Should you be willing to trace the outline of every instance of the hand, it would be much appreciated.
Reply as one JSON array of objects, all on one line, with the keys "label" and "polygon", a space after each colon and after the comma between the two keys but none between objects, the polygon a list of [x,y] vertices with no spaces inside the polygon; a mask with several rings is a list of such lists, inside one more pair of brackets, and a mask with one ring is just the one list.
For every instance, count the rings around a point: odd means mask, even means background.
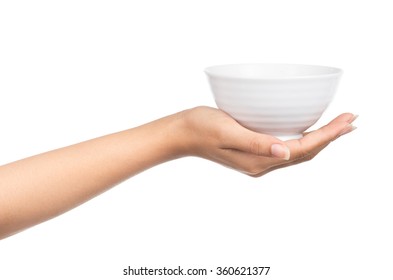
[{"label": "hand", "polygon": [[317,130],[305,134],[303,138],[295,140],[282,141],[272,136],[258,133],[248,130],[239,124],[227,114],[220,110],[208,107],[198,107],[182,112],[186,125],[185,133],[182,139],[183,143],[186,143],[184,153],[191,155],[198,156],[216,162],[254,177],[258,177],[278,168],[285,167],[307,161],[313,158],[330,143],[335,140],[340,136],[352,131],[356,128],[351,124],[357,117],[350,113],[345,113],[337,117],[327,125]]}]

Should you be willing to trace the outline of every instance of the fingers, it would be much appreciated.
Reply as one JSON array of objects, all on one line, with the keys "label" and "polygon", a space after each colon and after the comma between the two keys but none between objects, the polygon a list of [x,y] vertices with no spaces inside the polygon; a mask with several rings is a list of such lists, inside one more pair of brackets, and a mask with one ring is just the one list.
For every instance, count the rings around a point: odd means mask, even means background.
[{"label": "fingers", "polygon": [[336,118],[327,125],[315,131],[307,133],[302,139],[287,141],[287,143],[291,151],[291,157],[288,161],[280,160],[275,162],[271,158],[268,166],[267,166],[258,173],[248,174],[254,177],[258,177],[277,169],[298,164],[311,159],[315,157],[316,155],[333,141],[338,138],[356,129],[352,124],[358,116],[349,113],[345,113]]},{"label": "fingers", "polygon": [[[350,113],[346,113],[339,116],[326,125],[317,130],[308,133],[301,139],[283,142],[271,136],[262,134],[255,133],[246,129],[242,130],[237,129],[227,134],[228,140],[232,141],[232,145],[226,147],[220,157],[221,163],[236,169],[253,177],[258,177],[277,169],[282,168],[304,162],[313,158],[330,143],[339,137],[350,132],[355,128],[351,123],[358,117]],[[282,157],[274,156],[272,150],[277,145],[281,145],[285,143],[285,147],[290,149],[290,157],[288,161]]]},{"label": "fingers", "polygon": [[280,165],[284,162],[289,162],[282,159],[273,158],[269,157],[259,156],[238,150],[228,149],[222,149],[220,155],[214,160],[223,165],[234,169],[250,176],[254,177],[258,177],[264,174],[273,166]]},{"label": "fingers", "polygon": [[234,149],[259,156],[262,156],[276,158],[287,160],[290,158],[290,151],[285,142],[278,139],[272,136],[254,132],[247,129],[239,125],[228,131],[226,135],[226,141],[227,145],[224,144],[224,148]]},{"label": "fingers", "polygon": [[[255,133],[246,129],[243,131],[236,130],[238,137],[233,139],[235,134],[228,133],[227,136],[232,139],[232,143],[231,148],[227,147],[223,149],[221,154],[216,160],[222,164],[236,169],[253,177],[258,177],[275,170],[300,163],[311,159],[327,146],[331,142],[341,136],[351,131],[355,128],[350,124],[357,118],[353,114],[347,113],[339,116],[323,127],[317,130],[308,133],[301,139],[283,142],[271,136]],[[271,148],[276,144],[281,145],[285,143],[290,150],[290,159],[288,160],[272,156]],[[242,141],[235,140],[243,137]],[[239,138],[240,133],[244,136]],[[269,152],[269,143],[270,144],[270,155]]]},{"label": "fingers", "polygon": [[328,124],[324,126],[319,129],[306,134],[304,137],[298,140],[291,140],[286,142],[290,148],[291,152],[291,160],[295,160],[302,159],[306,160],[312,158],[330,143],[339,137],[352,131],[357,127],[352,126],[352,122],[356,119],[357,116],[350,113],[344,113],[337,117]]},{"label": "fingers", "polygon": [[228,145],[223,148],[237,149],[237,150],[256,155],[287,160],[296,160],[300,158],[313,157],[321,150],[327,146],[331,142],[341,136],[354,130],[356,128],[350,124],[355,120],[357,116],[350,113],[344,113],[333,120],[328,124],[321,128],[315,131],[307,133],[303,138],[298,140],[282,141],[272,136],[253,132],[241,126],[234,126],[232,130],[226,132]]}]

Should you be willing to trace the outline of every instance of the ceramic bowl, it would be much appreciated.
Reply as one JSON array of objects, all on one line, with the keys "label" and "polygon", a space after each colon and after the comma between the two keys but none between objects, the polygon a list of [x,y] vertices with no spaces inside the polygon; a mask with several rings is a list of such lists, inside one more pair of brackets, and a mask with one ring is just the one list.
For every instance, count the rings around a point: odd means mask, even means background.
[{"label": "ceramic bowl", "polygon": [[338,68],[322,66],[291,64],[234,64],[230,65],[221,65],[209,67],[205,69],[217,106],[230,115],[242,125],[250,129],[258,132],[272,135],[284,140],[301,138],[304,132],[319,119],[331,101],[336,91],[342,71]]}]

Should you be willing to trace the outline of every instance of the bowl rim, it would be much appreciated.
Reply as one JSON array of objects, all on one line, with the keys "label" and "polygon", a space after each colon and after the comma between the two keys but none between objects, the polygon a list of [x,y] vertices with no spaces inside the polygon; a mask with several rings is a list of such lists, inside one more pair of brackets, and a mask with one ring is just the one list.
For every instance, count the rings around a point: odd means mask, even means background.
[{"label": "bowl rim", "polygon": [[[205,68],[204,71],[207,76],[212,77],[229,79],[248,80],[262,81],[271,80],[289,80],[310,79],[326,77],[339,76],[343,75],[343,70],[340,68],[328,66],[320,65],[308,64],[286,63],[233,63],[231,64],[223,64],[213,65]],[[274,65],[289,66],[314,67],[330,69],[336,72],[331,73],[311,75],[296,76],[278,77],[241,77],[230,75],[224,75],[211,72],[215,68],[222,67],[245,66],[252,66],[261,65],[265,65],[265,66],[269,65],[273,66]]]}]

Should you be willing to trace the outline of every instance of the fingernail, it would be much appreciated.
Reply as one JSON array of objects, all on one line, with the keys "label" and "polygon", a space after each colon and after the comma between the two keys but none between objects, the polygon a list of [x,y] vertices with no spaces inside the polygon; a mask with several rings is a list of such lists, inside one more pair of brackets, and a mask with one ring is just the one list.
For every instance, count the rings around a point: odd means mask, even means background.
[{"label": "fingernail", "polygon": [[274,157],[283,159],[288,160],[289,160],[290,156],[290,151],[288,147],[284,145],[280,144],[273,144],[271,147],[271,153]]},{"label": "fingernail", "polygon": [[354,115],[350,121],[349,122],[349,123],[353,123],[359,116],[357,113],[356,115]]},{"label": "fingernail", "polygon": [[356,129],[357,129],[357,127],[351,124],[348,124],[341,132],[339,135],[339,137],[340,137],[353,131]]}]

